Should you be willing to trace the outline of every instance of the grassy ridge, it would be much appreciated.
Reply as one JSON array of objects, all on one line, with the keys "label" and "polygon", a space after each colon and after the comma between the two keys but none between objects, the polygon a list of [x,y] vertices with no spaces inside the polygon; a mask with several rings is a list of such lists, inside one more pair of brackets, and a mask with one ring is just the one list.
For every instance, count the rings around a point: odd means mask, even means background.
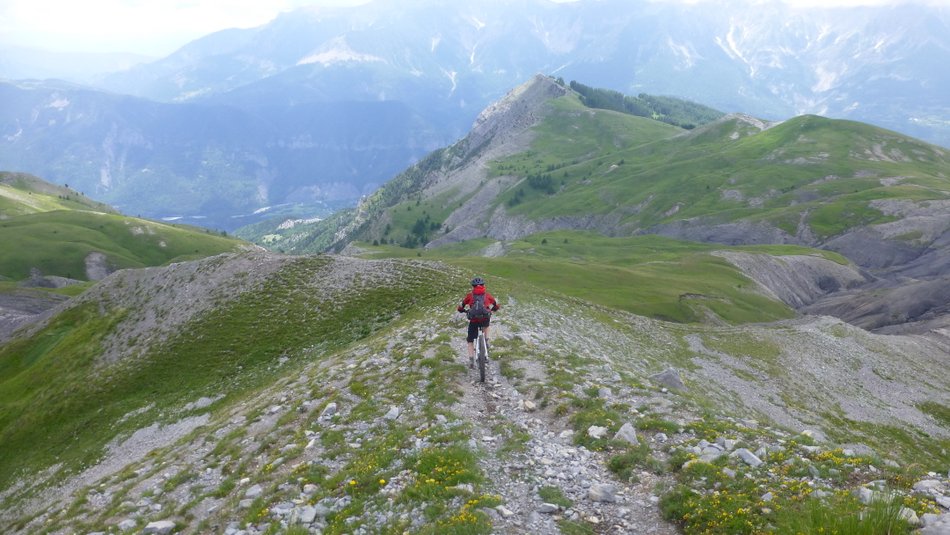
[{"label": "grassy ridge", "polygon": [[82,211],[54,211],[24,215],[0,221],[0,241],[16,254],[4,254],[0,259],[0,274],[13,279],[28,278],[31,267],[39,268],[44,275],[55,275],[80,279],[85,279],[85,257],[92,252],[104,253],[112,267],[120,269],[160,265],[172,262],[194,259],[233,250],[239,245],[237,241],[201,230],[175,226],[112,214]]},{"label": "grassy ridge", "polygon": [[[454,409],[471,374],[458,360],[456,340],[465,330],[450,305],[467,287],[465,279],[432,263],[385,262],[381,271],[330,256],[290,260],[281,270],[260,281],[248,281],[248,292],[223,302],[135,360],[134,366],[95,366],[95,356],[107,333],[122,329],[125,313],[120,303],[104,301],[69,310],[33,338],[0,349],[0,487],[11,484],[19,468],[32,473],[59,462],[68,470],[96,462],[104,444],[156,422],[170,423],[206,410],[213,418],[185,444],[152,452],[143,463],[130,465],[98,489],[124,487],[106,510],[86,506],[86,490],[46,525],[79,527],[73,531],[106,530],[120,515],[134,488],[164,471],[175,475],[159,482],[166,495],[191,491],[196,498],[177,512],[192,527],[198,520],[185,514],[206,497],[225,498],[220,514],[253,523],[274,517],[274,505],[300,497],[300,485],[315,485],[309,504],[349,496],[349,505],[328,515],[325,533],[348,533],[362,525],[383,532],[405,532],[412,522],[397,514],[381,526],[378,512],[411,510],[426,517],[426,533],[488,533],[492,520],[474,506],[504,504],[504,497],[483,495],[492,476],[470,442],[486,432],[455,423]],[[612,455],[607,466],[624,480],[641,471],[672,472],[692,486],[717,490],[719,494],[693,492],[679,486],[664,490],[664,512],[674,521],[691,518],[685,532],[739,532],[722,513],[733,514],[792,534],[757,502],[765,492],[775,493],[774,504],[790,509],[801,503],[807,467],[781,462],[800,451],[793,441],[780,450],[769,448],[768,465],[756,472],[727,457],[686,468],[687,448],[701,439],[736,438],[751,449],[767,431],[709,412],[704,418],[669,421],[652,416],[649,403],[638,407],[635,420],[642,438],[660,430],[673,434],[685,426],[697,436],[672,450],[669,466],[651,458],[646,440],[638,450],[610,440],[590,438],[584,431],[591,425],[607,425],[613,434],[634,407],[601,396],[603,360],[586,358],[577,344],[591,343],[622,379],[609,387],[647,399],[652,391],[643,374],[672,365],[689,369],[696,357],[747,363],[751,370],[767,370],[788,405],[815,398],[796,383],[781,356],[797,340],[814,344],[814,332],[803,338],[787,327],[756,326],[746,329],[614,321],[598,304],[612,298],[608,291],[627,292],[633,273],[644,267],[653,285],[672,284],[694,262],[702,267],[710,291],[723,292],[731,274],[715,272],[709,246],[655,237],[605,238],[591,234],[558,231],[512,243],[506,258],[475,257],[488,241],[463,243],[435,252],[475,273],[489,273],[493,293],[541,314],[538,326],[501,314],[513,336],[497,338],[499,370],[526,397],[551,410],[543,417],[575,430],[576,444]],[[946,441],[904,433],[899,443],[881,433],[887,426],[843,421],[836,442],[854,441],[855,428],[870,433],[859,442],[934,464],[946,461],[940,449]],[[880,464],[877,459],[850,459],[839,453],[811,453],[822,477],[855,486],[845,463]],[[716,404],[717,389],[693,388],[687,393],[672,393],[671,419]],[[531,436],[507,421],[489,419],[483,424],[504,444],[497,452],[521,451]],[[280,397],[281,417],[248,442],[247,429]],[[539,344],[517,335],[523,328],[537,334],[545,319],[557,321],[569,337],[551,329]],[[244,476],[268,490],[249,507],[237,504],[244,496]],[[221,485],[198,484],[199,466],[222,470]],[[808,248],[768,246],[741,249],[775,254],[810,254]],[[342,407],[329,426],[313,423],[330,400]],[[424,405],[392,421],[382,417],[391,406]],[[527,378],[515,362],[536,361],[544,378]],[[589,274],[546,282],[566,268],[586,266]],[[713,351],[704,357],[685,349],[689,335]],[[186,411],[183,407],[203,395],[216,400],[209,408]],[[197,466],[181,457],[197,445],[205,449]],[[538,492],[545,501],[566,501],[553,487]],[[925,412],[946,419],[946,407],[928,402]],[[143,291],[110,278],[114,290]],[[79,526],[74,518],[84,511],[94,521]],[[211,516],[195,529],[202,532],[219,519]],[[420,253],[382,246],[374,252]],[[757,380],[740,366],[737,379]],[[461,493],[458,483],[474,484],[473,491]],[[304,453],[315,440],[321,454]],[[322,283],[351,278],[349,286]],[[235,420],[235,410],[247,415],[247,421]],[[741,474],[726,478],[727,465]],[[431,425],[441,415],[449,425]]]},{"label": "grassy ridge", "polygon": [[[745,221],[762,222],[795,235],[804,223],[819,240],[828,239],[856,227],[893,221],[895,217],[872,207],[873,200],[902,199],[917,202],[950,198],[950,156],[936,147],[862,123],[803,115],[763,130],[755,120],[732,116],[690,131],[645,118],[585,107],[575,93],[545,103],[544,120],[534,128],[534,140],[527,150],[489,163],[488,178],[515,177],[493,198],[491,209],[537,221],[561,217],[610,216],[618,221],[615,232],[628,233],[685,220],[700,220],[710,224]],[[465,201],[444,193],[438,198],[427,198],[419,188],[402,182],[391,190],[389,202],[372,221],[386,221],[388,226],[369,224],[354,237],[363,240],[417,247],[451,230],[442,224]]]},{"label": "grassy ridge", "polygon": [[37,177],[23,173],[0,172],[0,219],[21,215],[39,212],[59,210],[89,210],[114,213],[113,209],[107,205],[90,199],[66,186],[53,185]]},{"label": "grassy ridge", "polygon": [[[742,219],[765,220],[792,231],[802,215],[819,237],[831,237],[855,226],[890,221],[890,217],[868,206],[873,199],[904,198],[915,200],[946,199],[950,194],[950,181],[945,174],[950,158],[931,146],[869,125],[810,116],[799,117],[763,131],[750,133],[749,126],[739,119],[727,120],[676,138],[651,133],[650,140],[629,147],[605,142],[603,134],[593,138],[586,159],[566,152],[560,144],[572,140],[571,131],[564,123],[569,113],[553,114],[538,127],[538,140],[528,152],[497,162],[495,170],[529,176],[552,172],[557,191],[522,197],[517,204],[509,203],[509,211],[532,219],[612,213],[624,214],[622,222],[630,228],[640,228],[689,218],[704,217],[724,222]],[[566,110],[577,105],[570,98],[557,101]],[[900,176],[899,187],[881,180]],[[606,114],[599,119],[605,122],[621,120]],[[635,126],[618,122],[614,130]],[[502,197],[510,201],[514,192]]]},{"label": "grassy ridge", "polygon": [[[447,275],[402,264],[395,265],[391,280],[399,284],[363,284],[358,290],[331,296],[318,286],[329,260],[323,257],[302,258],[262,282],[260,289],[242,294],[188,325],[159,346],[151,348],[132,365],[118,364],[106,367],[96,362],[103,343],[123,320],[126,312],[117,304],[100,311],[99,303],[79,306],[58,315],[48,327],[30,338],[15,341],[0,348],[0,487],[7,487],[19,471],[34,472],[59,462],[68,470],[96,462],[108,441],[156,420],[155,412],[122,417],[154,403],[171,422],[180,416],[172,409],[203,396],[247,396],[288,371],[274,364],[283,356],[299,363],[331,352],[399,320],[401,311],[378,305],[399,300],[408,311],[436,302],[448,302],[451,289]],[[129,351],[135,352],[137,340],[129,340]]]}]

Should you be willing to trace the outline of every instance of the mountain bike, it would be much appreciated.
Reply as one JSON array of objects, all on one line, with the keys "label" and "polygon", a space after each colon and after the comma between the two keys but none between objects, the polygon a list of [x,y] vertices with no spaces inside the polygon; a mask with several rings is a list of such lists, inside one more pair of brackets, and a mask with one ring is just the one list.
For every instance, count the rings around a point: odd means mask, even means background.
[{"label": "mountain bike", "polygon": [[485,327],[483,326],[478,328],[478,337],[476,341],[476,357],[479,373],[480,382],[484,383],[486,378],[486,372],[488,356],[488,343],[484,331]]}]

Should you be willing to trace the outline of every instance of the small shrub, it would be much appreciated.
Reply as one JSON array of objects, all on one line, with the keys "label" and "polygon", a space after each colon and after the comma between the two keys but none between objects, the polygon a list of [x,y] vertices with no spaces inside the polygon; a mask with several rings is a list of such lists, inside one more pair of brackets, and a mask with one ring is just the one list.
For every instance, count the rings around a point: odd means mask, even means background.
[{"label": "small shrub", "polygon": [[852,497],[839,497],[829,502],[813,498],[806,500],[798,507],[783,510],[777,517],[775,523],[777,533],[838,533],[844,535],[874,535],[878,534],[899,535],[910,533],[910,526],[900,517],[901,501],[895,498],[876,500],[864,508]]},{"label": "small shrub", "polygon": [[538,489],[539,496],[543,502],[550,503],[565,508],[569,508],[573,506],[573,502],[568,498],[564,494],[560,488],[552,486],[543,486]]},{"label": "small shrub", "polygon": [[659,471],[659,464],[651,455],[650,446],[642,442],[639,447],[627,449],[625,452],[612,456],[607,463],[609,469],[622,481],[635,482],[634,470],[638,468],[647,468],[654,471]]}]

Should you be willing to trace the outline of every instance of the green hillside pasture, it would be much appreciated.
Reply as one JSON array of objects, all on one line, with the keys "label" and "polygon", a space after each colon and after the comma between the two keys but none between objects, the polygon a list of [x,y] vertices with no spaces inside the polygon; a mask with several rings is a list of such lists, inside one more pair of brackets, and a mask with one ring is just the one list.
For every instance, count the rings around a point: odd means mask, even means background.
[{"label": "green hillside pasture", "polygon": [[[545,284],[566,294],[610,307],[659,319],[687,323],[704,321],[706,308],[723,320],[733,323],[768,321],[791,317],[794,315],[788,308],[751,291],[743,291],[743,287],[752,288],[751,281],[741,276],[723,260],[707,255],[692,255],[675,262],[658,262],[624,268],[567,261],[505,258],[487,264],[482,271],[488,275],[519,279],[538,285]],[[474,262],[459,261],[458,264],[475,267]]]},{"label": "green hillside pasture", "polygon": [[[492,176],[511,175],[526,177],[548,175],[554,190],[563,190],[577,182],[587,180],[596,173],[608,170],[611,163],[621,160],[612,156],[630,148],[673,137],[684,130],[657,121],[606,110],[593,110],[585,107],[575,98],[563,98],[551,102],[552,111],[534,131],[536,136],[531,149],[496,162],[491,167]],[[498,201],[515,207],[513,212],[522,213],[514,204],[524,201],[546,199],[545,191],[539,191],[527,184],[522,184],[499,196]],[[595,207],[587,206],[588,213]]]},{"label": "green hillside pasture", "polygon": [[4,218],[33,213],[60,210],[88,210],[94,205],[99,205],[82,197],[78,193],[72,192],[68,195],[61,197],[23,190],[0,182],[0,217]]},{"label": "green hillside pasture", "polygon": [[438,195],[425,199],[407,200],[392,207],[388,212],[388,220],[385,227],[379,232],[383,240],[400,244],[423,244],[444,232],[442,225],[445,219],[467,199],[454,200],[459,196],[458,189],[454,188]]},{"label": "green hillside pasture", "polygon": [[547,171],[549,165],[562,166],[571,162],[605,156],[609,152],[618,151],[672,137],[685,130],[656,121],[606,110],[594,110],[585,107],[574,97],[558,99],[550,102],[551,111],[540,125],[534,129],[536,136],[530,150],[497,162],[492,169],[495,174],[507,174],[512,171],[519,174],[527,174]]},{"label": "green hillside pasture", "polygon": [[[671,221],[699,217],[725,222],[746,218],[764,220],[793,232],[804,212],[817,235],[825,237],[835,236],[854,226],[883,223],[893,219],[869,206],[874,199],[907,198],[918,201],[950,198],[950,180],[946,175],[950,160],[929,145],[868,125],[809,116],[796,118],[761,132],[733,139],[733,134],[744,130],[744,123],[725,121],[696,132],[671,138],[610,116],[582,119],[555,114],[537,127],[538,137],[528,152],[497,162],[492,172],[530,176],[547,175],[555,190],[539,191],[524,183],[500,196],[509,212],[536,220],[558,216],[621,213],[631,228],[644,228]],[[571,151],[571,122],[603,129],[603,134],[586,133]],[[626,127],[646,135],[627,144],[609,142]],[[901,185],[886,184],[883,179],[897,177]],[[724,194],[728,191],[738,192],[739,197]]]},{"label": "green hillside pasture", "polygon": [[8,281],[0,279],[0,295],[36,295],[40,296],[52,294],[70,297],[74,297],[82,293],[94,284],[94,282],[87,281],[76,283],[60,288],[32,287],[23,287],[20,282]]},{"label": "green hillside pasture", "polygon": [[80,193],[67,187],[51,184],[37,177],[23,173],[0,172],[0,219],[13,216],[46,211],[61,210],[89,210],[113,213],[115,211],[109,206],[86,197]]},{"label": "green hillside pasture", "polygon": [[75,211],[53,211],[25,215],[0,221],[0,242],[5,244],[5,254],[0,257],[0,274],[12,279],[22,279],[28,277],[31,268],[36,267],[45,275],[53,275],[81,279],[85,278],[85,258],[90,252],[101,251],[115,268],[139,268],[198,258],[235,250],[241,242],[204,231],[110,214]]},{"label": "green hillside pasture", "polygon": [[[234,297],[186,326],[136,360],[134,365],[115,364],[107,367],[96,361],[103,342],[121,325],[125,311],[104,301],[71,308],[54,318],[46,328],[31,337],[0,346],[0,488],[8,488],[17,475],[35,473],[60,462],[67,471],[96,464],[106,444],[154,422],[158,411],[166,424],[187,415],[173,410],[200,397],[226,396],[223,405],[252,396],[262,387],[314,359],[318,359],[388,326],[413,320],[414,311],[451,302],[462,280],[451,280],[445,273],[402,262],[389,269],[386,282],[375,286],[361,284],[359,290],[328,295],[318,287],[329,257],[302,257],[265,280],[258,289]],[[161,409],[143,414],[134,412],[152,405]],[[403,311],[379,304],[401,302]],[[282,356],[291,359],[282,366],[277,363]],[[127,341],[134,351],[136,340]]]},{"label": "green hillside pasture", "polygon": [[9,217],[31,213],[46,211],[56,210],[65,208],[60,199],[46,195],[36,194],[18,189],[5,184],[0,183],[0,216]]},{"label": "green hillside pasture", "polygon": [[393,247],[367,247],[370,256],[413,256],[444,261],[467,269],[470,273],[491,277],[499,277],[547,288],[601,305],[659,319],[685,323],[706,321],[710,310],[723,321],[736,324],[777,320],[795,316],[790,308],[755,291],[756,285],[728,262],[709,253],[725,249],[777,255],[794,254],[819,254],[840,263],[848,262],[834,253],[793,246],[728,247],[688,242],[653,236],[609,238],[589,233],[563,231],[539,234],[507,244],[508,251],[503,257],[487,258],[480,256],[480,251],[493,242],[489,240],[477,240],[422,252]]}]

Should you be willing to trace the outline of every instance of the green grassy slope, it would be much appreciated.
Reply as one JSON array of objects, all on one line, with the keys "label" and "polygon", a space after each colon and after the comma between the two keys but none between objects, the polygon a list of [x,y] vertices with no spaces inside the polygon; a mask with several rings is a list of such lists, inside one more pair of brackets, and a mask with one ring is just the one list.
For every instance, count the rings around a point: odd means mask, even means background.
[{"label": "green grassy slope", "polygon": [[[938,147],[862,123],[802,115],[761,131],[758,120],[734,116],[688,131],[648,119],[585,107],[573,93],[545,103],[542,122],[534,128],[534,141],[528,150],[488,163],[488,179],[508,177],[492,202],[494,210],[503,207],[506,213],[538,221],[567,217],[611,217],[613,234],[631,234],[639,230],[689,220],[713,224],[741,221],[762,222],[795,236],[803,223],[819,243],[857,227],[890,221],[894,218],[870,205],[873,200],[896,199],[918,201],[950,199],[950,153]],[[444,194],[432,198],[424,191],[426,175],[436,169],[451,174],[452,150],[436,152],[423,163],[426,169],[413,169],[382,188],[378,205],[365,205],[372,217],[352,239],[418,246],[450,230],[442,223],[468,199]]]},{"label": "green grassy slope", "polygon": [[492,244],[492,240],[476,240],[420,252],[400,247],[359,244],[368,257],[394,257],[436,259],[462,267],[474,274],[523,282],[612,308],[658,319],[687,323],[712,320],[739,323],[771,321],[792,317],[795,313],[782,303],[758,292],[755,284],[731,264],[711,253],[717,250],[730,249],[775,255],[794,254],[823,256],[838,263],[848,263],[838,254],[794,246],[756,246],[729,248],[719,245],[702,244],[654,236],[610,238],[586,232],[561,231],[538,234],[506,244],[504,256],[485,258],[481,251]]},{"label": "green grassy slope", "polygon": [[[326,257],[299,258],[276,274],[248,286],[252,291],[217,297],[221,304],[145,351],[135,362],[106,366],[99,360],[104,343],[128,314],[118,301],[82,303],[57,316],[46,328],[29,338],[19,339],[0,348],[0,488],[6,488],[19,473],[33,473],[58,462],[68,471],[96,462],[108,441],[138,428],[147,419],[156,415],[122,418],[142,406],[179,407],[199,397],[227,396],[226,402],[242,399],[289,371],[273,364],[283,355],[319,357],[399,321],[402,315],[437,301],[447,301],[451,287],[443,273],[418,269],[408,263],[394,265],[385,280],[357,284],[353,291],[333,293],[325,284],[324,275],[334,262]],[[379,305],[397,300],[406,307],[401,310]],[[129,340],[129,350],[134,351],[141,341]]]},{"label": "green grassy slope", "polygon": [[[621,223],[632,230],[701,216],[721,223],[743,219],[764,220],[793,234],[802,214],[818,238],[828,238],[857,226],[888,221],[890,217],[868,206],[873,199],[933,200],[950,198],[950,155],[938,148],[870,125],[806,116],[795,118],[763,131],[753,131],[740,119],[729,119],[671,139],[658,139],[622,149],[600,141],[585,159],[567,153],[559,143],[569,143],[565,126],[556,115],[539,126],[540,134],[531,151],[496,163],[496,172],[526,176],[550,173],[557,185],[556,192],[523,196],[517,204],[509,202],[509,212],[534,219],[592,214],[621,214]],[[570,100],[563,98],[560,105],[570,107]],[[502,196],[502,200],[511,200],[513,192]]]},{"label": "green grassy slope", "polygon": [[114,213],[113,209],[107,205],[93,200],[70,188],[51,184],[37,177],[22,173],[0,172],[0,219],[21,215],[40,212],[58,210],[89,210]]},{"label": "green grassy slope", "polygon": [[115,269],[150,266],[197,258],[234,250],[240,245],[238,241],[196,228],[181,227],[118,215],[83,211],[54,211],[24,215],[0,221],[0,242],[9,245],[14,254],[5,254],[0,260],[0,274],[13,279],[28,278],[31,267],[36,267],[45,275],[54,275],[80,279],[85,279],[85,257],[92,252],[100,252],[106,255],[111,266]]},{"label": "green grassy slope", "polygon": [[[605,160],[629,150],[680,134],[685,130],[661,122],[613,111],[588,108],[581,103],[576,94],[566,96],[542,104],[543,123],[535,129],[535,141],[530,149],[500,161],[490,162],[489,177],[514,176],[526,179],[504,190],[492,201],[495,206],[505,204],[516,213],[532,206],[547,206],[552,199],[567,199],[560,194],[579,178],[568,171],[596,159]],[[375,202],[367,203],[365,209],[370,215],[370,223],[352,237],[358,239],[418,246],[442,233],[444,220],[468,198],[459,199],[457,191],[447,191],[431,197],[423,191],[430,173],[449,172],[459,164],[459,146],[433,152],[424,160],[383,186],[375,195]],[[575,212],[591,212],[587,206],[579,206]],[[557,205],[551,205],[551,210],[564,211]],[[386,225],[376,224],[385,220]]]},{"label": "green grassy slope", "polygon": [[6,249],[0,259],[0,276],[16,280],[28,278],[31,268],[38,268],[43,274],[78,279],[86,279],[85,257],[93,252],[104,253],[111,269],[152,266],[202,257],[235,250],[241,243],[197,227],[167,224],[123,216],[107,205],[94,201],[68,188],[51,184],[31,175],[2,172],[0,176],[0,241]]}]

